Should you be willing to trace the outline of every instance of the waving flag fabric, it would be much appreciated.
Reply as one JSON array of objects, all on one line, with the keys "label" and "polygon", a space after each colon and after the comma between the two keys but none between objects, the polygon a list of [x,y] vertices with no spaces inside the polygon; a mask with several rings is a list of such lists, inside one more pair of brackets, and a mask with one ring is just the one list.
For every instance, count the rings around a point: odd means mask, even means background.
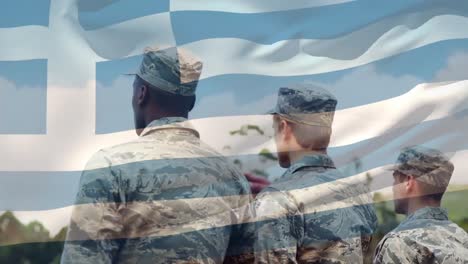
[{"label": "waving flag fabric", "polygon": [[[276,150],[271,138],[271,117],[261,115],[275,104],[277,88],[291,83],[312,82],[327,87],[338,99],[338,110],[335,116],[330,154],[341,169],[353,168],[357,158],[362,165],[347,176],[371,174],[373,178],[373,192],[391,186],[391,177],[381,169],[394,162],[402,147],[421,144],[439,149],[451,156],[456,168],[451,184],[466,185],[468,134],[468,12],[468,2],[457,0],[378,0],[322,0],[318,1],[242,0],[169,0],[156,1],[134,0],[107,1],[103,0],[9,1],[0,13],[0,211],[11,211],[24,223],[39,219],[54,235],[68,223],[80,174],[87,160],[99,149],[135,139],[130,101],[132,80],[122,75],[137,68],[144,47],[154,44],[187,48],[199,56],[205,65],[198,88],[197,103],[191,116],[204,141],[227,156],[244,161],[249,170],[249,161],[263,149]],[[243,137],[232,132],[246,125],[257,125],[265,134],[247,132]],[[282,173],[276,164],[269,164],[267,170],[273,177]],[[18,240],[2,241],[0,246],[37,241]]]}]

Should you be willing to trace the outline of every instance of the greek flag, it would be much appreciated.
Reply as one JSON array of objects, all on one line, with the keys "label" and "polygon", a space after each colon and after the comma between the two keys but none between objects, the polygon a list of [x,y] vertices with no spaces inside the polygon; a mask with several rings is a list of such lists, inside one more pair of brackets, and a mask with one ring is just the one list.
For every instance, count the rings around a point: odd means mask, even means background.
[{"label": "greek flag", "polygon": [[[456,168],[450,184],[460,186],[467,185],[468,130],[468,1],[449,0],[195,0],[16,0],[2,2],[0,13],[0,215],[12,214],[24,225],[38,220],[54,237],[68,224],[81,172],[89,158],[100,149],[135,139],[131,102],[132,80],[122,74],[133,70],[139,65],[144,47],[155,44],[188,49],[202,59],[204,67],[197,91],[197,102],[190,116],[203,141],[227,156],[244,161],[244,169],[251,170],[258,164],[251,158],[266,149],[274,151],[276,146],[272,140],[271,118],[262,114],[275,104],[278,87],[293,83],[313,82],[329,89],[339,99],[329,152],[338,167],[351,171],[350,176],[372,175],[372,191],[389,191],[392,179],[383,168],[393,163],[404,146],[423,145],[441,150],[450,157]],[[7,232],[13,223],[0,219],[0,247],[45,241],[40,237],[26,239]],[[273,178],[283,173],[273,161],[266,170]]]}]

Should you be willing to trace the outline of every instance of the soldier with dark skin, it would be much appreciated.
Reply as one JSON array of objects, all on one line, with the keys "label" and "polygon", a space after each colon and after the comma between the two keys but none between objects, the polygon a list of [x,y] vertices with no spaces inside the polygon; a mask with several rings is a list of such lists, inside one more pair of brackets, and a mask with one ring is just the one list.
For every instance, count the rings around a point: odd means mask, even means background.
[{"label": "soldier with dark skin", "polygon": [[201,141],[199,134],[186,119],[195,102],[195,92],[203,63],[187,51],[177,48],[165,49],[154,47],[145,50],[141,66],[135,76],[132,101],[136,132],[140,136],[137,140],[101,150],[91,158],[81,176],[78,193],[62,257],[62,263],[222,263],[237,250],[236,235],[243,233],[241,225],[250,217],[251,196],[248,183],[244,176],[222,156]]},{"label": "soldier with dark skin", "polygon": [[447,211],[441,207],[441,201],[449,183],[454,169],[453,165],[444,154],[437,150],[420,146],[405,148],[398,157],[397,164],[390,169],[393,173],[394,182],[393,189],[395,212],[408,216],[398,227],[387,234],[380,242],[375,252],[374,263],[468,263],[468,234],[461,228],[449,220]]}]

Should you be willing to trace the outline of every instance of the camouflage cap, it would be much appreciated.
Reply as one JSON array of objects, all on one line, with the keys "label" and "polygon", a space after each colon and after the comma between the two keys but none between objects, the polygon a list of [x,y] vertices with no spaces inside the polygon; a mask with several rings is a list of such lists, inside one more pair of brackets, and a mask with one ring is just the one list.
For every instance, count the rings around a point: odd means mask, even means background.
[{"label": "camouflage cap", "polygon": [[317,126],[331,127],[337,103],[337,99],[328,91],[322,88],[312,84],[297,84],[290,86],[280,88],[278,94],[278,100],[275,108],[268,112],[268,114],[277,114],[291,121],[308,125]]},{"label": "camouflage cap", "polygon": [[144,53],[143,60],[138,71],[135,74],[150,84],[157,88],[170,93],[186,96],[191,96],[195,95],[196,88],[200,77],[203,65],[201,61],[188,51],[177,47],[166,48],[158,47],[146,47]]},{"label": "camouflage cap", "polygon": [[411,147],[408,147],[402,150],[397,160],[397,164],[392,166],[391,170],[395,170],[404,174],[416,177],[418,181],[424,182],[431,185],[443,187],[448,186],[454,167],[447,157],[441,152],[437,150],[420,146],[415,146]]}]

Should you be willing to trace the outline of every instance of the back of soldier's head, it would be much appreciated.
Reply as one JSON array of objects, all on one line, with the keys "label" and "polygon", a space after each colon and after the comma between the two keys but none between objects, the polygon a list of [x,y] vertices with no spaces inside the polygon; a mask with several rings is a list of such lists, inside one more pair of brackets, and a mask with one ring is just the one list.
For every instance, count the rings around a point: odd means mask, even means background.
[{"label": "back of soldier's head", "polygon": [[275,121],[277,122],[281,119],[287,121],[290,125],[298,143],[302,147],[306,149],[327,149],[330,140],[332,129],[331,128],[337,103],[337,99],[328,91],[313,84],[298,84],[280,88],[278,94],[278,101],[276,107],[268,113],[275,115]]},{"label": "back of soldier's head", "polygon": [[196,99],[196,95],[188,96],[184,96],[167,92],[149,83],[138,76],[135,76],[134,86],[139,86],[144,85],[149,88],[149,93],[150,99],[152,104],[156,105],[159,109],[171,116],[187,117],[189,112],[193,109]]},{"label": "back of soldier's head", "polygon": [[135,85],[146,85],[149,89],[150,96],[153,103],[158,105],[158,107],[169,113],[173,114],[177,116],[186,115],[194,107],[196,90],[201,73],[203,65],[201,61],[187,50],[175,47],[167,48],[155,46],[155,47],[146,47],[140,67],[135,75]]}]

